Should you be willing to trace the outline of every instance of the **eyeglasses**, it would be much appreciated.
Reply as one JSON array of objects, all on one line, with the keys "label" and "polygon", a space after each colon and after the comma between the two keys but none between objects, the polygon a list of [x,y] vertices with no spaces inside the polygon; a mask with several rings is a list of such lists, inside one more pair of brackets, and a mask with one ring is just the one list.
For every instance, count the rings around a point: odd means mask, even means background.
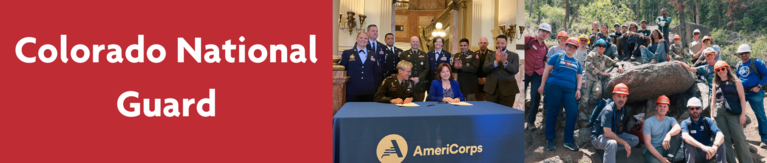
[{"label": "eyeglasses", "polygon": [[699,33],[695,33],[694,35],[699,35]]},{"label": "eyeglasses", "polygon": [[596,45],[596,47],[602,48],[606,48],[606,46],[604,45]]},{"label": "eyeglasses", "polygon": [[723,68],[715,69],[715,72],[718,72],[727,70],[727,68],[725,67],[721,67]]},{"label": "eyeglasses", "polygon": [[714,54],[713,52],[709,53],[706,53],[705,55],[706,57],[711,56],[715,55]]},{"label": "eyeglasses", "polygon": [[690,110],[701,110],[701,107],[689,107],[691,108],[687,108]]},{"label": "eyeglasses", "polygon": [[559,40],[567,40],[569,38],[565,37],[558,37]]},{"label": "eyeglasses", "polygon": [[568,45],[566,46],[573,49],[577,49],[578,47],[579,46],[572,45]]},{"label": "eyeglasses", "polygon": [[583,42],[587,42],[589,40],[587,39],[581,39],[578,41]]},{"label": "eyeglasses", "polygon": [[751,53],[748,52],[744,52],[742,53],[737,54],[739,55],[746,55]]}]

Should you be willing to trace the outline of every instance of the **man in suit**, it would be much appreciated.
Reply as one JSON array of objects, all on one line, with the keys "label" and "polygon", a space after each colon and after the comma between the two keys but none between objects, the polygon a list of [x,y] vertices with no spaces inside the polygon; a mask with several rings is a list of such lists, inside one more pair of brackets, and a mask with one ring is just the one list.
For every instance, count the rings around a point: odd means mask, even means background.
[{"label": "man in suit", "polygon": [[465,96],[467,101],[476,101],[475,95],[478,91],[478,80],[477,73],[479,68],[481,67],[479,63],[479,56],[475,53],[469,50],[469,39],[464,38],[459,41],[460,51],[454,55],[454,69],[458,76],[457,80],[459,84],[461,91]]},{"label": "man in suit", "polygon": [[383,62],[381,66],[384,72],[383,71],[384,78],[391,76],[396,76],[394,75],[398,73],[397,66],[400,60],[399,56],[403,51],[404,50],[394,47],[395,39],[393,34],[388,32],[385,36],[386,47],[385,48],[385,56],[382,58]]},{"label": "man in suit", "polygon": [[480,66],[477,73],[478,81],[478,91],[475,96],[475,98],[479,101],[486,101],[484,86],[485,86],[487,73],[483,70],[481,66],[485,64],[486,57],[488,56],[495,55],[495,53],[487,48],[489,44],[489,40],[485,37],[481,37],[478,43],[480,49],[476,52],[479,58],[480,63],[477,65]]},{"label": "man in suit", "polygon": [[345,68],[349,77],[349,81],[347,82],[346,95],[346,101],[350,102],[359,101],[372,101],[375,93],[382,80],[381,78],[380,69],[376,62],[375,54],[373,54],[365,47],[368,43],[367,33],[361,32],[357,34],[356,44],[354,48],[343,51],[341,58],[341,63]]},{"label": "man in suit", "polygon": [[515,77],[519,70],[519,59],[518,54],[506,49],[507,43],[507,37],[503,35],[496,36],[496,51],[494,56],[487,56],[483,69],[487,74],[487,81],[484,88],[488,101],[498,103],[509,107],[513,107],[516,94],[520,92]]},{"label": "man in suit", "polygon": [[430,85],[427,85],[428,82],[425,80],[430,71],[429,67],[430,63],[426,53],[420,50],[419,51],[420,42],[418,37],[412,36],[410,41],[411,49],[407,51],[402,52],[399,58],[403,61],[407,61],[413,64],[411,71],[410,79],[416,83],[415,89],[416,93],[415,102],[420,102],[424,101],[425,97],[425,91],[429,89]]},{"label": "man in suit", "polygon": [[443,63],[447,63],[452,66],[452,55],[448,52],[443,50],[442,47],[444,43],[444,39],[440,37],[436,37],[433,39],[433,43],[435,47],[435,50],[431,51],[427,54],[429,59],[429,63],[430,69],[429,73],[427,76],[427,88],[431,87],[431,83],[434,79],[437,74],[438,68],[437,66]]}]

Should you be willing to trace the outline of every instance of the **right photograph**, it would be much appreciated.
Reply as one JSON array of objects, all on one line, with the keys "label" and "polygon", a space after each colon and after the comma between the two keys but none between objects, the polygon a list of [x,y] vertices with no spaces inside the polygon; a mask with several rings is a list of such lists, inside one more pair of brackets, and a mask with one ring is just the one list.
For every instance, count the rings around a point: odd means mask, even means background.
[{"label": "right photograph", "polygon": [[766,8],[763,0],[525,0],[524,23],[523,38],[524,77],[525,143],[525,162],[602,162],[611,163],[658,162],[662,163],[697,162],[738,163],[767,162],[767,118],[764,101],[767,70],[764,61],[767,50]]}]

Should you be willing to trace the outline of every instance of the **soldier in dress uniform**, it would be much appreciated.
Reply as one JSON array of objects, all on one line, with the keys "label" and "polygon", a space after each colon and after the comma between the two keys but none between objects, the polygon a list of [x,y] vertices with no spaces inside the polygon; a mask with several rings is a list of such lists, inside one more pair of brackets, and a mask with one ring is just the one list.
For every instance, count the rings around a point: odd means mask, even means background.
[{"label": "soldier in dress uniform", "polygon": [[354,48],[343,51],[341,58],[341,63],[345,68],[349,77],[346,88],[346,101],[352,102],[355,101],[372,101],[377,88],[381,82],[381,71],[376,61],[378,59],[365,47],[368,43],[367,33],[361,32],[357,34],[356,44]]},{"label": "soldier in dress uniform", "polygon": [[395,39],[393,34],[388,32],[385,36],[386,47],[385,48],[385,55],[382,59],[383,61],[382,66],[384,78],[391,76],[396,76],[394,75],[398,73],[397,67],[398,63],[400,60],[399,56],[403,51],[404,50],[394,47]]},{"label": "soldier in dress uniform", "polygon": [[[481,37],[478,43],[480,49],[476,52],[477,56],[478,56],[480,61],[479,65],[482,66],[485,62],[485,58],[488,56],[494,56],[495,52],[487,48],[489,44],[489,40],[485,37]],[[475,96],[475,98],[479,101],[486,101],[484,88],[487,74],[481,67],[478,71],[477,75],[478,79],[478,91]]]},{"label": "soldier in dress uniform", "polygon": [[457,80],[460,86],[461,91],[465,96],[467,101],[475,101],[477,100],[475,96],[478,91],[478,80],[477,73],[480,68],[480,62],[479,57],[476,53],[469,50],[469,40],[463,37],[459,42],[461,52],[454,54],[454,69],[458,76]]},{"label": "soldier in dress uniform", "polygon": [[401,61],[407,61],[413,64],[411,71],[410,79],[416,83],[414,89],[416,93],[415,101],[420,102],[424,101],[425,97],[425,91],[429,89],[429,82],[427,82],[426,78],[429,73],[430,68],[429,67],[430,63],[426,53],[420,50],[419,51],[420,42],[418,37],[412,36],[410,41],[411,49],[406,51],[402,52],[400,56]]},{"label": "soldier in dress uniform", "polygon": [[398,63],[397,68],[398,72],[396,76],[391,76],[385,79],[382,85],[378,89],[375,95],[374,101],[378,102],[382,102],[398,104],[411,103],[416,95],[416,93],[414,90],[416,84],[412,80],[408,79],[411,74],[411,70],[413,66],[413,64],[407,61],[403,61]]},{"label": "soldier in dress uniform", "polygon": [[435,47],[435,50],[431,51],[427,54],[429,61],[430,70],[428,75],[427,76],[427,85],[426,89],[428,89],[438,72],[437,67],[442,63],[447,63],[452,66],[452,59],[453,61],[452,55],[448,52],[442,49],[442,47],[444,43],[444,39],[440,37],[436,37],[433,39],[433,43]]}]

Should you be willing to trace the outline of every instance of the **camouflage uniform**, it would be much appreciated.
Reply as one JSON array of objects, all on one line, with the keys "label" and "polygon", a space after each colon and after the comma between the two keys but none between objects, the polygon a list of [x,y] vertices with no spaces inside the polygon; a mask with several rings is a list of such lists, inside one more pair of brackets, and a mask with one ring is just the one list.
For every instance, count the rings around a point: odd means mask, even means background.
[{"label": "camouflage uniform", "polygon": [[669,55],[673,60],[677,60],[682,62],[687,63],[690,61],[690,55],[686,54],[687,53],[683,50],[683,46],[680,44],[671,44],[673,45],[669,46]]},{"label": "camouflage uniform", "polygon": [[585,61],[584,78],[582,81],[584,82],[581,91],[581,97],[579,107],[586,107],[595,104],[598,99],[601,98],[602,91],[602,87],[601,78],[606,76],[599,75],[598,72],[603,72],[609,68],[616,66],[618,66],[617,62],[609,57],[595,52],[590,52],[586,57]]}]

